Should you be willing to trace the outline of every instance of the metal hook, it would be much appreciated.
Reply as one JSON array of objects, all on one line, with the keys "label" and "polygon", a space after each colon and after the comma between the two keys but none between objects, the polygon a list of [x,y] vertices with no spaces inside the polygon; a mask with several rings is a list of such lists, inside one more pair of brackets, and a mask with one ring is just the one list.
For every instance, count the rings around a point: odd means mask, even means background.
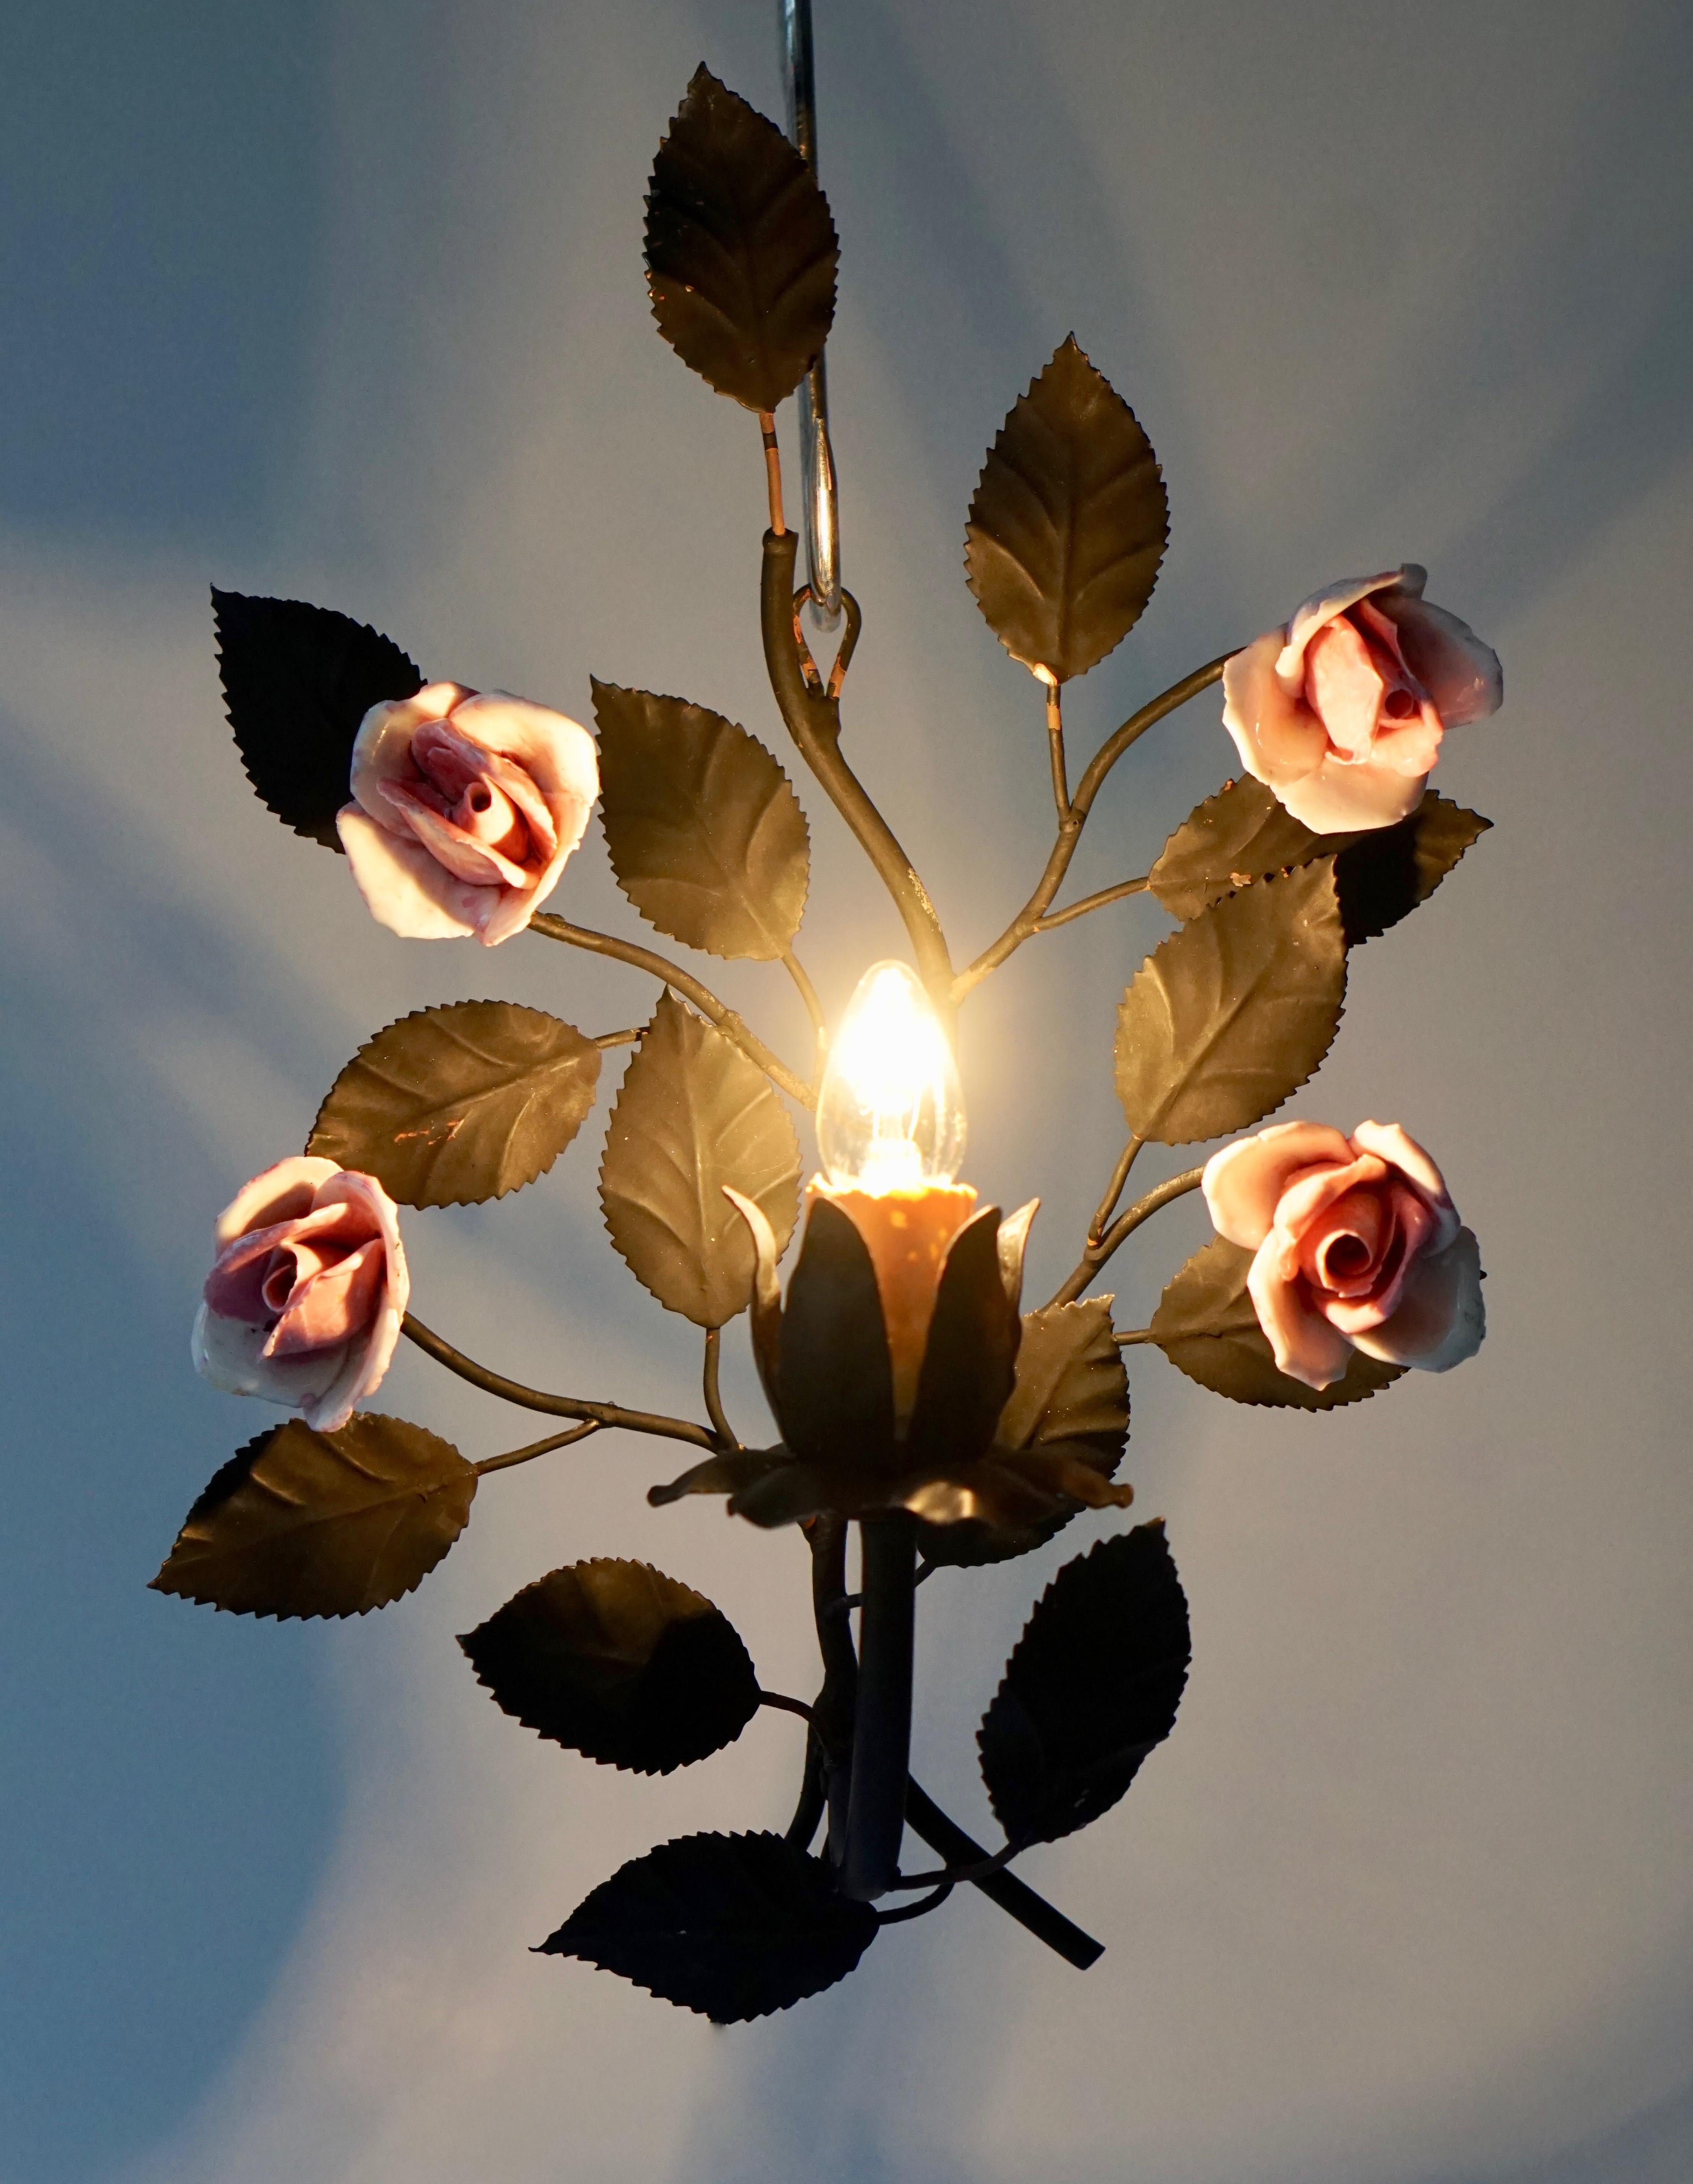
[{"label": "metal hook", "polygon": [[[796,392],[799,427],[803,519],[811,614],[821,630],[832,632],[839,624],[842,609],[837,480],[828,426],[826,366],[821,354]],[[815,174],[816,167],[815,83],[810,0],[777,0],[787,93],[788,135]]]}]

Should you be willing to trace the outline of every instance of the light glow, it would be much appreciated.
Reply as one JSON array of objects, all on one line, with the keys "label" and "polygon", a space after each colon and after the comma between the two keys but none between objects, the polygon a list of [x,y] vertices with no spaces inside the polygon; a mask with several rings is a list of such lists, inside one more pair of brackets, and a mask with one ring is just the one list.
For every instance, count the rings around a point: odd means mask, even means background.
[{"label": "light glow", "polygon": [[907,965],[891,959],[875,964],[861,978],[833,1045],[819,1095],[816,1125],[819,1150],[830,1184],[877,1195],[917,1191],[952,1183],[962,1162],[966,1137],[965,1113],[956,1065],[945,1032],[918,978]]}]

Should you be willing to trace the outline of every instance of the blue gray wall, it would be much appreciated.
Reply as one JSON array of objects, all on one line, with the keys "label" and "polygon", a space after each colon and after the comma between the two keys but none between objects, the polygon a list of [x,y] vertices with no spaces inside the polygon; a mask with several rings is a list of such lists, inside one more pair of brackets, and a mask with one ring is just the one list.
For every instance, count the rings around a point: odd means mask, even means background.
[{"label": "blue gray wall", "polygon": [[[643,1491],[664,1461],[649,1446],[596,1443],[490,1484],[474,1526],[419,1596],[381,1618],[331,1630],[242,1623],[144,1591],[189,1501],[264,1420],[194,1382],[186,1333],[216,1208],[250,1173],[302,1141],[324,1085],[375,1025],[429,1000],[509,992],[591,1028],[635,1021],[651,994],[631,976],[514,942],[495,958],[378,932],[343,866],[292,838],[247,791],[220,720],[205,586],[318,599],[387,627],[432,671],[586,710],[590,673],[683,692],[777,736],[754,642],[762,478],[751,421],[710,396],[666,351],[648,320],[639,271],[641,198],[655,142],[700,58],[768,111],[780,103],[765,0],[17,0],[0,27],[0,984],[4,986],[6,1518],[0,1527],[0,2179],[4,2184],[1679,2184],[1693,2165],[1693,1525],[1685,1422],[1690,26],[1683,9],[1291,0],[817,0],[821,155],[844,245],[832,364],[848,576],[866,616],[849,732],[961,949],[980,944],[1044,854],[1044,757],[1028,678],[1000,654],[959,571],[963,515],[984,446],[1015,394],[1071,328],[1134,404],[1166,464],[1175,518],[1163,580],[1141,629],[1072,695],[1081,752],[1141,697],[1279,619],[1324,580],[1411,557],[1506,662],[1507,705],[1495,722],[1453,734],[1436,780],[1499,827],[1410,924],[1362,951],[1342,1040],[1293,1112],[1401,1119],[1437,1151],[1486,1253],[1492,1332],[1476,1363],[1326,1421],[1236,1410],[1134,1352],[1131,1466],[1146,1514],[1164,1513],[1195,1613],[1195,1670],[1177,1735],[1110,1819],[1032,1875],[1110,1943],[1082,1977],[1049,1959],[984,1904],[888,1934],[848,1986],[773,2023],[725,2032],[526,1953],[621,1858],[690,1827],[762,1825],[782,1815],[797,1757],[794,1724],[765,1718],[710,1765],[660,1785],[607,1774],[543,1747],[490,1706],[452,1636],[550,1563],[595,1552],[648,1557],[726,1607],[768,1682],[804,1689],[808,1663],[802,1556],[711,1507],[653,1514]],[[500,1207],[408,1221],[420,1308],[464,1346],[530,1379],[691,1402],[692,1340],[644,1298],[603,1238],[586,1140],[543,1184]],[[1008,1204],[1041,1192],[1037,1270],[1055,1279],[1118,1142],[1107,1067],[1111,1005],[1161,927],[1144,903],[1032,947],[972,1006],[970,1174]],[[968,1730],[1059,1551],[922,1595],[922,1765],[966,1816],[979,1812]],[[1166,726],[1121,770],[1075,877],[1079,889],[1144,869],[1169,826],[1233,767],[1213,705]],[[819,800],[806,954],[832,1006],[896,942]],[[525,1436],[409,1357],[392,1405],[483,1455]],[[1201,1224],[1190,1205],[1161,1217],[1118,1277],[1125,1320],[1139,1320]],[[736,1000],[797,1050],[789,995],[749,966],[722,973]],[[565,897],[585,920],[627,927],[601,851],[571,868]]]}]

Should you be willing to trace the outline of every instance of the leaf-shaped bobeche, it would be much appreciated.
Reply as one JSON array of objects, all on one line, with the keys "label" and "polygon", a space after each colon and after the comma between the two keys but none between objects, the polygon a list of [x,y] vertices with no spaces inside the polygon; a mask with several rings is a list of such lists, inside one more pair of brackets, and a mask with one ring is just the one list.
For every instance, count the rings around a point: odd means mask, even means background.
[{"label": "leaf-shaped bobeche", "polygon": [[794,388],[821,351],[833,320],[838,247],[828,207],[809,166],[781,131],[701,66],[655,155],[647,202],[645,253],[653,311],[661,332],[683,360],[716,389],[757,413],[771,411]]},{"label": "leaf-shaped bobeche", "polygon": [[196,1502],[152,1588],[233,1612],[278,1618],[346,1617],[384,1606],[409,1593],[448,1552],[467,1522],[478,1479],[475,1468],[451,1445],[425,1429],[381,1413],[355,1413],[345,1427],[323,1434],[295,1419],[257,1436],[218,1471]]},{"label": "leaf-shaped bobeche", "polygon": [[1171,1732],[1184,1686],[1190,1653],[1187,1606],[1160,1520],[1100,1543],[1061,1570],[1033,1612],[978,1733],[983,1773],[996,1818],[1015,1843],[1055,1840],[1099,1818],[1123,1795],[1148,1753]]},{"label": "leaf-shaped bobeche", "polygon": [[779,2010],[839,1981],[852,1971],[876,1935],[878,1917],[872,1907],[838,1894],[823,1864],[775,1834],[700,1834],[670,1841],[627,1864],[594,1891],[542,1946],[542,1953],[579,1958],[628,1979],[657,1996],[722,2023],[742,2022]]},{"label": "leaf-shaped bobeche", "polygon": [[788,777],[771,751],[746,731],[714,711],[681,699],[596,681],[593,683],[599,745],[603,823],[614,874],[632,903],[657,929],[685,944],[725,958],[778,959],[788,950],[803,916],[810,877],[807,825]]},{"label": "leaf-shaped bobeche", "polygon": [[992,629],[1013,657],[1060,683],[1085,672],[1114,648],[1135,624],[1151,595],[1168,536],[1167,501],[1160,467],[1133,413],[1071,337],[1009,413],[984,464],[967,520],[966,566],[970,587]]},{"label": "leaf-shaped bobeche", "polygon": [[1334,855],[1345,941],[1349,947],[1380,934],[1428,899],[1491,822],[1428,789],[1417,810],[1393,826],[1356,833],[1317,835],[1292,816],[1265,786],[1250,777],[1229,783],[1196,808],[1169,838],[1149,877],[1150,889],[1174,916],[1188,920],[1255,880]]},{"label": "leaf-shaped bobeche", "polygon": [[1141,967],[1119,1007],[1116,1045],[1116,1084],[1130,1131],[1144,1141],[1176,1145],[1204,1140],[1249,1127],[1277,1108],[1312,1075],[1333,1042],[1344,1003],[1346,956],[1332,861],[1323,860],[1283,878],[1264,881],[1219,901],[1165,939]]},{"label": "leaf-shaped bobeche", "polygon": [[375,1034],[342,1070],[319,1111],[306,1150],[376,1177],[397,1201],[418,1206],[476,1203],[503,1195],[543,1174],[574,1138],[593,1103],[600,1065],[599,1049],[575,1028],[543,1011],[506,1001],[461,1002],[417,1011]]},{"label": "leaf-shaped bobeche", "polygon": [[[1042,1307],[1022,1316],[1013,1390],[1000,1416],[994,1437],[996,1447],[1014,1451],[1060,1447],[1108,1480],[1114,1477],[1127,1444],[1129,1415],[1128,1377],[1113,1330],[1108,1297]],[[950,1565],[978,1566],[1028,1552],[1054,1536],[1078,1512],[1072,1507],[1037,1525],[1016,1530],[983,1524],[926,1525],[921,1536],[927,1560]]]},{"label": "leaf-shaped bobeche", "polygon": [[423,685],[424,677],[393,641],[343,614],[301,602],[244,595],[213,588],[220,667],[229,720],[248,777],[263,802],[295,832],[339,851],[335,816],[348,801],[351,754],[362,719],[373,705],[411,696]]},{"label": "leaf-shaped bobeche", "polygon": [[1100,1458],[1102,1476],[1111,1476],[1127,1446],[1129,1419],[1128,1378],[1111,1329],[1111,1298],[1100,1297],[1043,1307],[1023,1315],[1015,1386],[1002,1413],[996,1438],[1006,1446],[1025,1447],[1061,1443],[1089,1447]]},{"label": "leaf-shaped bobeche", "polygon": [[1352,1351],[1342,1377],[1318,1390],[1279,1371],[1246,1286],[1254,1254],[1219,1236],[1189,1259],[1167,1285],[1151,1322],[1150,1334],[1172,1364],[1196,1383],[1241,1403],[1324,1412],[1365,1399],[1403,1377],[1406,1368]]},{"label": "leaf-shaped bobeche", "polygon": [[749,1231],[723,1192],[728,1185],[760,1206],[782,1247],[797,1216],[800,1156],[794,1129],[766,1076],[727,1039],[666,991],[629,1065],[611,1118],[601,1171],[600,1198],[611,1240],[638,1279],[666,1307],[704,1327],[721,1326],[746,1307],[751,1295],[755,1256]]},{"label": "leaf-shaped bobeche", "polygon": [[504,1711],[542,1736],[601,1763],[646,1774],[665,1774],[707,1757],[736,1739],[760,1704],[756,1675],[743,1643],[723,1614],[704,1595],[643,1563],[598,1557],[554,1571],[528,1586],[459,1642],[479,1680]]}]

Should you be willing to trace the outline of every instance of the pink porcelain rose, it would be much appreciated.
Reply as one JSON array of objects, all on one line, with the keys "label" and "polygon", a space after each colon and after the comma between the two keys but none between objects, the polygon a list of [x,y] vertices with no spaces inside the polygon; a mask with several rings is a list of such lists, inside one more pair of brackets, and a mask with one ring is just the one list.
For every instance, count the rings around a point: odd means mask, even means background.
[{"label": "pink porcelain rose", "polygon": [[1342,1377],[1352,1349],[1388,1362],[1443,1372],[1475,1353],[1485,1331],[1477,1239],[1460,1222],[1440,1173],[1427,1154],[1399,1126],[1363,1122],[1349,1138],[1326,1124],[1297,1122],[1276,1125],[1225,1148],[1206,1162],[1201,1188],[1218,1234],[1255,1255],[1247,1286],[1279,1370],[1318,1390]]},{"label": "pink porcelain rose", "polygon": [[337,816],[338,832],[365,901],[378,922],[404,938],[475,937],[493,946],[522,929],[555,885],[565,861],[582,837],[599,785],[596,749],[591,735],[576,722],[526,699],[443,682],[429,685],[406,699],[379,703],[365,715],[353,749],[350,801]]},{"label": "pink porcelain rose", "polygon": [[391,1362],[409,1301],[409,1278],[394,1202],[374,1177],[342,1169],[326,1159],[303,1156],[284,1160],[248,1183],[219,1217],[214,1228],[215,1257],[192,1333],[192,1357],[198,1371],[227,1392],[261,1396],[301,1412],[309,1425],[326,1432],[344,1425],[358,1402],[378,1387]]},{"label": "pink porcelain rose", "polygon": [[1224,671],[1224,721],[1247,772],[1266,785],[1294,817],[1318,833],[1370,829],[1395,823],[1416,808],[1446,729],[1491,715],[1503,700],[1499,659],[1462,620],[1422,599],[1427,571],[1408,564],[1396,571],[1340,582],[1301,604],[1286,628],[1269,631],[1229,660]]}]

